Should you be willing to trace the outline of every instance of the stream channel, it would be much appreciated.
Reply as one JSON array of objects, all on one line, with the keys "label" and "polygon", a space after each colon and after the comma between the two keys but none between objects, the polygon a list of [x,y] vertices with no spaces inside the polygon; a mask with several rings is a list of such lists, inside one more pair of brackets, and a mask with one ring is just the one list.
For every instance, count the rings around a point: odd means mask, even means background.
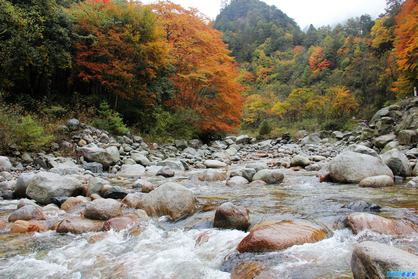
[{"label": "stream channel", "polygon": [[[385,217],[407,219],[417,223],[418,189],[405,188],[405,182],[386,188],[361,188],[354,184],[320,183],[314,172],[303,171],[291,172],[284,169],[285,179],[280,185],[229,187],[224,182],[203,182],[198,180],[198,170],[183,172],[177,172],[175,177],[168,179],[149,174],[143,176],[157,186],[168,181],[178,182],[191,190],[197,198],[197,212],[189,218],[174,222],[170,221],[165,217],[154,218],[142,223],[141,232],[129,233],[127,229],[119,232],[109,231],[102,240],[94,242],[89,241],[93,235],[103,234],[103,232],[78,235],[68,234],[59,234],[54,231],[24,235],[0,234],[0,278],[180,278],[230,278],[234,267],[245,262],[255,262],[264,268],[257,277],[262,278],[352,278],[350,263],[352,251],[357,244],[367,240],[376,241],[418,253],[418,235],[407,238],[397,238],[365,231],[357,236],[343,226],[344,218],[353,211],[341,207],[347,203],[360,200],[375,203],[382,207],[378,215]],[[237,253],[236,248],[239,243],[249,232],[234,230],[220,230],[213,227],[213,220],[216,208],[225,202],[231,202],[249,209],[251,226],[270,220],[308,219],[326,224],[333,233],[329,238],[318,242],[294,246],[282,251],[262,253]],[[4,220],[16,209],[17,200],[1,200],[0,205],[0,218]],[[134,180],[122,184],[114,179],[113,183],[128,189]],[[198,241],[203,234],[206,241]],[[64,214],[58,211],[49,214]]]}]

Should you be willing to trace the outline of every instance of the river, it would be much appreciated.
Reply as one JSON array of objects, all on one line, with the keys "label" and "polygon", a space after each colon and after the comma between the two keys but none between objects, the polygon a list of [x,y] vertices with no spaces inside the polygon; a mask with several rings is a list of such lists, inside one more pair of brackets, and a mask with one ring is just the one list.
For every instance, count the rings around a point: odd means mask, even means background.
[{"label": "river", "polygon": [[[143,223],[140,230],[130,234],[127,229],[120,232],[110,231],[98,241],[92,241],[93,237],[104,233],[88,233],[80,235],[67,234],[63,235],[50,231],[28,235],[10,235],[5,233],[0,235],[0,278],[189,278],[230,278],[232,270],[241,263],[253,263],[262,269],[259,273],[258,278],[352,278],[350,263],[351,254],[356,244],[366,240],[377,241],[418,253],[418,236],[403,238],[381,235],[368,231],[355,235],[348,229],[343,227],[343,219],[353,211],[341,207],[346,203],[360,200],[375,203],[381,206],[380,216],[407,219],[417,223],[418,189],[405,188],[405,183],[399,183],[392,187],[382,188],[361,188],[353,184],[320,183],[314,172],[301,171],[291,172],[284,170],[285,180],[278,185],[232,187],[226,186],[224,182],[203,182],[198,180],[198,171],[193,170],[182,173],[178,172],[174,178],[166,179],[151,176],[145,177],[156,185],[169,181],[177,181],[191,190],[198,199],[198,211],[193,216],[173,223],[164,217],[152,219]],[[230,202],[249,209],[251,227],[261,222],[271,220],[306,219],[326,224],[333,233],[329,238],[318,242],[294,246],[283,251],[254,254],[250,253],[239,254],[236,250],[237,244],[249,233],[235,230],[220,230],[212,227],[215,209],[224,202]],[[0,200],[0,218],[7,220],[8,215],[16,208],[17,200]],[[62,214],[58,211],[50,214]]]}]

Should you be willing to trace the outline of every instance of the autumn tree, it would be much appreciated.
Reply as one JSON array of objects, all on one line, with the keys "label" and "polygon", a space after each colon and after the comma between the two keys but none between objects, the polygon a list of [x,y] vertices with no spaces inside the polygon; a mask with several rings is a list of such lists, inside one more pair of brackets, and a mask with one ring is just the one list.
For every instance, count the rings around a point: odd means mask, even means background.
[{"label": "autumn tree", "polygon": [[200,118],[192,123],[202,133],[217,133],[234,132],[239,125],[242,109],[243,99],[239,93],[244,89],[236,82],[239,75],[236,63],[233,58],[229,56],[230,52],[222,41],[222,33],[214,29],[210,20],[195,9],[185,9],[180,6],[168,1],[164,1],[151,5],[157,15],[159,23],[163,26],[165,33],[165,38],[170,47],[169,58],[175,69],[174,75],[170,79],[175,85],[175,96],[166,103],[176,110],[192,109]]},{"label": "autumn tree", "polygon": [[71,14],[76,23],[74,29],[78,38],[73,42],[74,52],[74,68],[71,82],[75,84],[77,90],[90,92],[94,95],[104,97],[113,103],[113,107],[117,107],[118,98],[131,99],[138,97],[144,105],[153,105],[157,97],[157,92],[153,92],[149,86],[156,80],[161,69],[168,67],[167,59],[168,48],[163,38],[163,33],[157,24],[155,14],[148,8],[133,2],[128,3],[109,0],[87,0],[72,8]]},{"label": "autumn tree", "polygon": [[418,0],[407,0],[402,6],[402,11],[397,15],[396,19],[398,24],[394,32],[395,38],[394,43],[396,60],[398,67],[399,75],[398,79],[395,83],[395,87],[394,91],[399,95],[406,94],[410,94],[413,92],[414,88],[418,86]]}]

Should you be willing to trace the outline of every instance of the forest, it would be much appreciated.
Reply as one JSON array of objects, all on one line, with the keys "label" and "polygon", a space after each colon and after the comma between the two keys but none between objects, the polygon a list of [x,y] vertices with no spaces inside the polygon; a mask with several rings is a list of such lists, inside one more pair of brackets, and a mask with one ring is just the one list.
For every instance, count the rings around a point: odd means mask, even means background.
[{"label": "forest", "polygon": [[355,121],[370,118],[379,108],[407,97],[412,97],[417,86],[418,42],[418,0],[387,0],[386,12],[375,19],[365,14],[334,26],[324,26],[317,29],[312,26],[305,32],[282,11],[259,0],[239,0],[223,1],[224,6],[214,22],[195,9],[186,9],[169,1],[162,1],[149,5],[121,0],[0,0],[0,150],[39,148],[59,139],[59,128],[67,119],[74,118],[116,134],[124,134],[129,131],[157,141],[168,141],[174,138],[199,138],[204,140],[238,132],[245,132],[255,136],[279,136],[293,129],[326,130],[349,130]]}]

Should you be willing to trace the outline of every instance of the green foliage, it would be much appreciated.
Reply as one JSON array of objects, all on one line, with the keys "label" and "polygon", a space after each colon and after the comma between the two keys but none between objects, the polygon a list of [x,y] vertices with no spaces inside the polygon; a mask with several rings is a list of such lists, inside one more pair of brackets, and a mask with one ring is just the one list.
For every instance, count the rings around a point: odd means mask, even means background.
[{"label": "green foliage", "polygon": [[94,120],[92,124],[96,127],[100,129],[105,130],[112,134],[121,135],[122,135],[126,134],[129,130],[124,124],[122,119],[119,115],[119,113],[111,109],[110,108],[109,104],[105,101],[103,101],[100,106],[100,110],[98,110],[98,112],[100,116],[100,118]]},{"label": "green foliage", "polygon": [[53,140],[53,135],[45,135],[44,128],[36,121],[29,115],[27,115],[22,117],[16,126],[12,129],[14,133],[13,137],[15,141],[20,148],[24,150],[35,150],[39,148],[44,146],[49,143]]},{"label": "green foliage", "polygon": [[269,135],[272,130],[273,129],[269,122],[266,120],[265,119],[260,127],[259,131],[259,135],[261,136]]}]

